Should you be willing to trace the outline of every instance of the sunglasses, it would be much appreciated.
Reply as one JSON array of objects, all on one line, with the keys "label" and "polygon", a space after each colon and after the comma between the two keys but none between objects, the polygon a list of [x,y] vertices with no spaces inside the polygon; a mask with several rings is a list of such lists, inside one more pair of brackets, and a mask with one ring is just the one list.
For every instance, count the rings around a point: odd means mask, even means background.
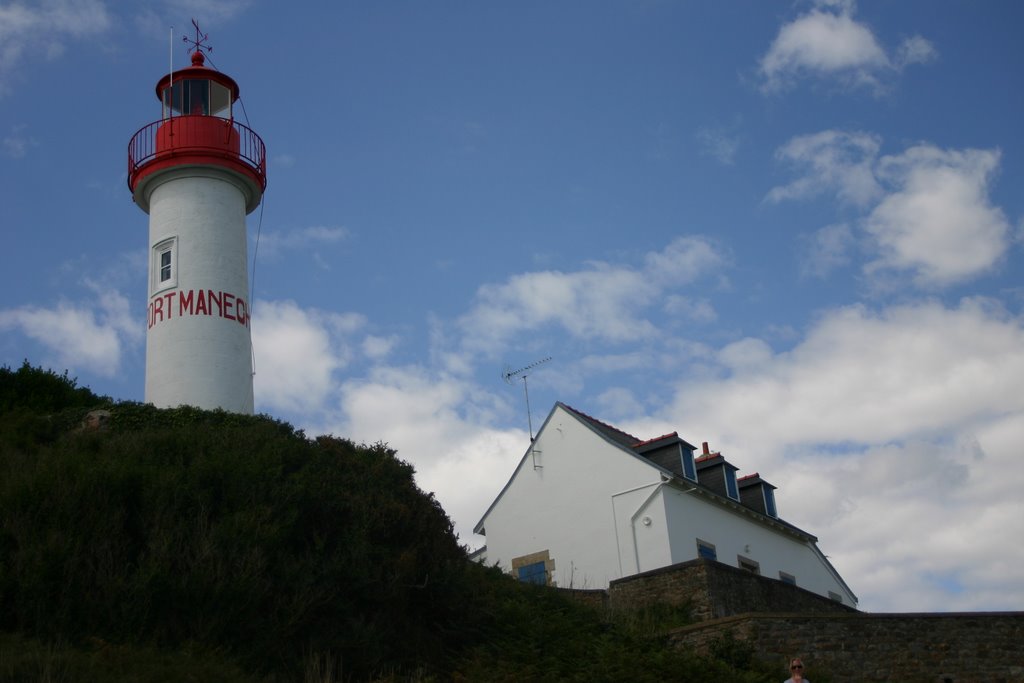
[{"label": "sunglasses", "polygon": [[801,665],[793,665],[789,668],[792,670],[803,669],[803,666]]}]

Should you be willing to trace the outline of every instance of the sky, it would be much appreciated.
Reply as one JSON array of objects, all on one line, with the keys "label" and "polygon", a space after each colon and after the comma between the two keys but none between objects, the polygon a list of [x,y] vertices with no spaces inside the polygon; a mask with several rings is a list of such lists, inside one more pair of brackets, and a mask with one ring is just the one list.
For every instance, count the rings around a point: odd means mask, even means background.
[{"label": "sky", "polygon": [[[276,3],[268,0],[0,0],[0,224],[5,241],[0,272],[0,364],[64,369],[95,392],[124,400],[143,400],[148,220],[126,188],[127,145],[134,132],[161,116],[153,88],[170,66],[187,67],[186,31],[196,17],[214,49],[208,62],[240,83],[242,105],[235,111],[267,144],[269,182],[262,206],[248,217],[257,410],[316,433],[389,444],[416,468],[420,488],[436,494],[469,548],[485,542],[471,530],[505,483],[556,400],[646,439],[673,431],[691,443],[709,442],[745,474],[757,472],[775,485],[780,516],[811,533],[868,611],[1024,610],[1024,287],[1019,276],[1024,265],[1023,4],[1010,0],[835,0],[700,2],[649,0]],[[501,373],[550,357],[528,373],[529,417],[522,382],[505,383]]]}]

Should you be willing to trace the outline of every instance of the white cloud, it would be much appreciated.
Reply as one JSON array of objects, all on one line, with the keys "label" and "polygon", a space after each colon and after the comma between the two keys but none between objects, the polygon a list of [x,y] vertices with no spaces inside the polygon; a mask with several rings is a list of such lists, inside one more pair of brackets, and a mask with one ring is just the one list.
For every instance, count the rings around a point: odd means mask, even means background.
[{"label": "white cloud", "polygon": [[853,233],[849,225],[845,224],[837,224],[828,226],[817,231],[811,236],[804,240],[804,252],[800,267],[802,276],[823,278],[837,268],[847,265],[850,261],[849,252],[854,242]]},{"label": "white cloud", "polygon": [[362,342],[362,351],[369,359],[378,360],[383,358],[390,354],[399,341],[398,337],[394,335],[384,337],[372,335],[367,335]]},{"label": "white cloud", "polygon": [[[719,354],[723,377],[682,383],[668,416],[674,425],[697,425],[701,431],[682,435],[692,441],[711,440],[743,471],[758,470],[777,486],[781,516],[821,537],[822,547],[872,610],[998,609],[1024,602],[1024,587],[1015,568],[1024,562],[1024,549],[1003,541],[1024,535],[1024,504],[1017,493],[1024,484],[1024,470],[1016,460],[1024,433],[1024,399],[1018,390],[1024,379],[1024,323],[982,300],[967,300],[952,309],[930,301],[872,312],[858,305],[824,315],[793,350],[776,354],[761,340],[749,339],[723,348]],[[972,586],[972,594],[957,594],[956,585]],[[935,576],[935,583],[921,582],[921,576]],[[1002,559],[978,564],[978,557]]]},{"label": "white cloud", "polygon": [[729,135],[726,131],[716,128],[702,128],[696,133],[696,138],[704,154],[713,158],[723,165],[733,165],[740,143],[739,136]]},{"label": "white cloud", "polygon": [[140,342],[144,335],[144,327],[130,314],[128,299],[115,290],[106,289],[87,281],[84,285],[95,293],[86,303],[61,302],[52,308],[29,306],[0,311],[0,330],[19,332],[41,344],[54,354],[54,364],[70,369],[90,371],[104,377],[113,377],[120,369],[125,345]]},{"label": "white cloud", "polygon": [[312,226],[307,228],[278,232],[268,232],[261,235],[257,246],[260,255],[269,258],[277,256],[282,252],[290,250],[305,250],[319,246],[336,244],[345,241],[350,236],[350,232],[344,227]]},{"label": "white cloud", "polygon": [[772,360],[772,351],[770,346],[762,340],[751,338],[746,338],[739,341],[731,343],[721,349],[718,355],[718,362],[733,372],[748,370],[756,370]]},{"label": "white cloud", "polygon": [[928,145],[918,145],[899,155],[884,157],[878,165],[878,176],[895,189],[867,217],[865,228],[875,239],[880,249],[880,257],[868,266],[868,270],[883,269],[911,270],[921,286],[943,286],[968,279],[991,269],[1008,249],[1010,226],[1003,212],[988,202],[988,188],[999,162],[999,150],[979,150],[947,151]]},{"label": "white cloud", "polygon": [[874,175],[873,167],[882,142],[878,136],[862,132],[848,132],[836,130],[827,130],[813,134],[796,136],[776,151],[776,158],[797,167],[806,167],[808,172],[789,184],[772,188],[766,197],[767,201],[775,202],[812,197],[827,191],[834,191],[841,202],[862,205],[874,200],[882,191]]},{"label": "white cloud", "polygon": [[671,315],[701,323],[707,323],[715,321],[718,317],[717,313],[711,303],[703,298],[696,298],[677,295],[670,295],[665,298],[664,310]]},{"label": "white cloud", "polygon": [[478,290],[476,306],[462,321],[470,350],[481,351],[501,348],[505,339],[516,333],[550,324],[559,325],[575,337],[595,337],[618,342],[638,339],[653,332],[654,328],[650,322],[636,316],[635,309],[648,307],[657,290],[637,271],[603,264],[593,264],[589,270],[570,273],[555,271],[536,272],[513,276],[503,285],[485,285]]},{"label": "white cloud", "polygon": [[459,321],[464,347],[470,351],[495,353],[501,350],[508,339],[518,333],[552,325],[560,327],[574,337],[599,339],[612,342],[628,342],[650,337],[657,328],[640,314],[673,288],[692,282],[702,275],[718,268],[726,260],[719,248],[704,238],[680,237],[669,244],[663,251],[647,253],[641,267],[614,265],[603,262],[591,262],[586,269],[574,272],[546,271],[515,275],[503,284],[484,285],[478,291],[474,308]]},{"label": "white cloud", "polygon": [[9,135],[5,136],[0,143],[5,155],[13,159],[19,159],[25,156],[30,148],[38,144],[34,138],[25,134],[26,125],[21,124],[12,127]]},{"label": "white cloud", "polygon": [[593,354],[582,357],[578,364],[579,368],[589,374],[628,371],[637,370],[651,367],[657,362],[655,357],[648,351],[644,350],[617,354]]},{"label": "white cloud", "polygon": [[38,56],[50,60],[58,58],[65,49],[64,41],[68,39],[80,39],[105,32],[112,24],[104,3],[99,0],[49,0],[33,5],[18,3],[0,5],[0,97],[8,92],[13,74],[24,69],[24,63],[27,58]]},{"label": "white cloud", "polygon": [[725,262],[725,258],[719,247],[704,237],[683,236],[675,239],[661,251],[649,252],[644,259],[644,277],[666,286],[688,284],[693,282],[703,275],[716,270]]},{"label": "white cloud", "polygon": [[[910,273],[917,287],[940,288],[984,274],[996,267],[1010,246],[1011,227],[1004,213],[989,202],[989,192],[1001,159],[999,150],[944,150],[929,144],[918,144],[897,155],[878,157],[880,140],[874,135],[830,130],[794,138],[779,149],[775,156],[805,170],[796,180],[770,190],[765,199],[772,202],[807,198],[833,191],[839,201],[864,209],[872,207],[859,223],[876,257],[863,270],[874,279]],[[830,227],[818,233],[811,245],[813,259],[808,267],[812,273],[823,273],[845,260],[850,239],[842,228]]]},{"label": "white cloud", "polygon": [[922,37],[915,35],[903,41],[897,51],[896,60],[896,64],[900,68],[913,64],[924,64],[937,59],[938,55],[937,51],[931,43]]},{"label": "white cloud", "polygon": [[897,50],[894,59],[889,57],[869,27],[853,18],[854,2],[819,2],[817,7],[782,26],[767,52],[760,60],[759,67],[765,92],[777,91],[788,87],[800,77],[835,78],[848,87],[866,86],[875,89],[879,89],[885,76],[910,64],[927,62],[935,58],[937,53],[934,47],[922,36],[914,36],[904,41]]},{"label": "white cloud", "polygon": [[823,317],[798,346],[788,352],[766,356],[761,346],[754,362],[738,364],[730,346],[721,361],[734,372],[705,386],[690,384],[677,406],[683,415],[706,414],[710,406],[728,405],[729,411],[716,410],[703,421],[710,430],[726,435],[740,425],[756,425],[765,439],[789,443],[839,443],[850,441],[878,444],[910,435],[926,436],[969,423],[977,417],[1024,410],[1024,396],[1016,388],[1024,378],[1024,333],[1018,321],[1009,319],[986,301],[970,299],[950,310],[936,303],[888,308],[876,314],[859,305],[838,309]]},{"label": "white cloud", "polygon": [[645,411],[644,407],[631,390],[621,387],[612,387],[600,393],[595,399],[595,406],[599,408],[602,414],[617,419],[627,416],[643,415]]},{"label": "white cloud", "polygon": [[365,319],[357,315],[343,315],[303,309],[293,302],[257,301],[253,309],[252,329],[255,363],[254,389],[260,410],[272,410],[317,412],[336,390],[333,373],[347,364],[353,354],[345,338],[365,325]]},{"label": "white cloud", "polygon": [[[1016,492],[1024,481],[1014,458],[1016,448],[1005,443],[1007,437],[1018,440],[1024,433],[1020,414],[1009,420],[999,420],[980,427],[977,434],[943,439],[905,442],[865,449],[842,455],[801,459],[779,491],[780,514],[799,515],[799,524],[821,535],[823,548],[849,579],[856,577],[854,588],[862,597],[862,609],[893,611],[1001,610],[1021,603],[1024,591],[1014,568],[1024,557],[1019,548],[1008,548],[1004,540],[1024,534],[1024,506]],[[977,563],[979,557],[993,558],[992,562]]]},{"label": "white cloud", "polygon": [[507,409],[495,396],[483,391],[468,381],[418,367],[376,367],[366,378],[345,382],[341,388],[340,415],[327,429],[358,441],[371,442],[384,441],[397,450],[399,457],[413,464],[417,471],[416,482],[424,491],[434,492],[455,524],[463,542],[471,542],[472,528],[494,498],[520,458],[528,441],[525,431],[501,429],[492,426],[499,415],[506,416]]}]

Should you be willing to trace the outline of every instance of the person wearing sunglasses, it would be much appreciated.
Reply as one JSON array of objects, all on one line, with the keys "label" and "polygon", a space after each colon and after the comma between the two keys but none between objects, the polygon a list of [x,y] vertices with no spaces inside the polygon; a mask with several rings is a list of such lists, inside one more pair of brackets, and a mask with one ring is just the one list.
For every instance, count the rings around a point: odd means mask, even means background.
[{"label": "person wearing sunglasses", "polygon": [[810,683],[810,681],[803,676],[804,669],[802,660],[799,658],[792,658],[790,662],[790,671],[791,677],[783,683]]}]

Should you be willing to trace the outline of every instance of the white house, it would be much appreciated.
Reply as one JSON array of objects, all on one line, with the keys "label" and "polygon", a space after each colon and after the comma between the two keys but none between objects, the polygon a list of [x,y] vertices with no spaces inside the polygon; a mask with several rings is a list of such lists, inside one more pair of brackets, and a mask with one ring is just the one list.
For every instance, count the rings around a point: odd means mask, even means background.
[{"label": "white house", "polygon": [[695,458],[695,448],[674,433],[644,441],[559,402],[555,405],[513,474],[474,529],[488,540],[476,558],[499,566],[525,581],[577,588],[605,588],[615,579],[701,557],[711,559],[792,584],[855,607],[857,597],[816,545],[816,537],[778,518],[772,485],[756,474],[737,479],[736,467],[704,445],[704,453]]}]

